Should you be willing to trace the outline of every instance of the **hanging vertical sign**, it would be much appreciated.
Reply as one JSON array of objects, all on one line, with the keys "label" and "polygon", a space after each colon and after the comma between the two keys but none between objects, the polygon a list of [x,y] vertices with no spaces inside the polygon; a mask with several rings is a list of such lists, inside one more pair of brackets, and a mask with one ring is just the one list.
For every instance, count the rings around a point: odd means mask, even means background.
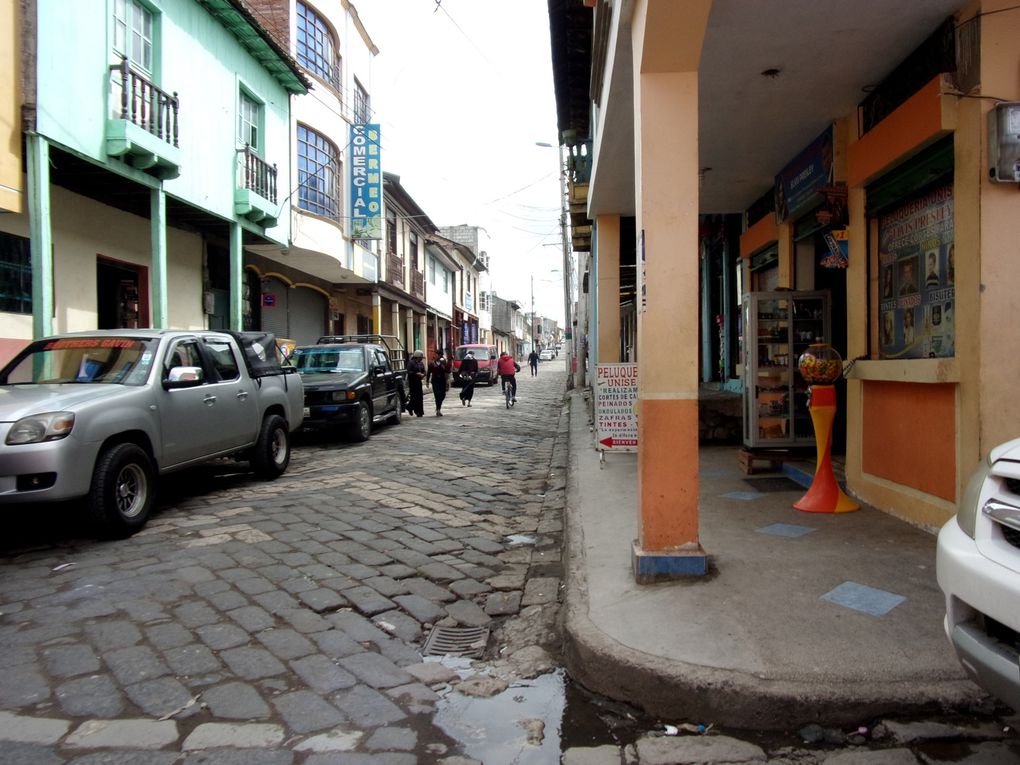
[{"label": "hanging vertical sign", "polygon": [[350,132],[351,159],[349,163],[350,169],[351,199],[351,238],[363,240],[382,240],[382,214],[383,184],[380,158],[379,124],[351,125]]},{"label": "hanging vertical sign", "polygon": [[638,398],[638,368],[636,363],[596,364],[595,394],[596,448],[605,451],[636,451],[638,443],[637,410]]},{"label": "hanging vertical sign", "polygon": [[780,224],[788,219],[795,219],[801,214],[813,208],[822,197],[820,192],[823,187],[831,186],[833,178],[833,150],[834,132],[831,124],[775,177],[774,188],[776,223]]}]

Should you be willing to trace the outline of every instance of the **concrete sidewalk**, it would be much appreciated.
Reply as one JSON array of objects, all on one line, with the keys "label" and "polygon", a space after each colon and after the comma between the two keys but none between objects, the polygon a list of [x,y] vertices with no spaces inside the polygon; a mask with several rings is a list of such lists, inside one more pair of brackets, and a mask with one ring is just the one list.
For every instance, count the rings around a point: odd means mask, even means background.
[{"label": "concrete sidewalk", "polygon": [[809,722],[837,725],[856,724],[880,715],[926,713],[965,707],[985,697],[958,665],[941,628],[945,602],[935,580],[935,536],[867,506],[854,513],[835,515],[804,514],[790,507],[805,491],[791,482],[781,491],[783,480],[752,484],[763,476],[744,476],[737,463],[737,447],[702,448],[700,455],[700,543],[711,558],[708,577],[639,587],[631,572],[631,544],[637,533],[637,455],[611,453],[600,467],[582,393],[570,393],[570,454],[567,508],[566,662],[571,675],[596,692],[635,704],[664,719],[761,729],[779,729]]}]

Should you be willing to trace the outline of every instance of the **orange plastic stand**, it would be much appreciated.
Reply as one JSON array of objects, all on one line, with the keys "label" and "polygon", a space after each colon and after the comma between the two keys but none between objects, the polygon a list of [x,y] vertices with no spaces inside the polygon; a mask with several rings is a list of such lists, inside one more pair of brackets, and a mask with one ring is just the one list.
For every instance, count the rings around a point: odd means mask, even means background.
[{"label": "orange plastic stand", "polygon": [[817,453],[816,469],[812,483],[806,494],[792,506],[804,512],[825,513],[836,513],[857,511],[860,506],[844,493],[836,482],[832,467],[831,454],[831,444],[833,423],[836,410],[835,388],[831,385],[813,385],[810,389],[810,400],[809,409],[814,427]]}]

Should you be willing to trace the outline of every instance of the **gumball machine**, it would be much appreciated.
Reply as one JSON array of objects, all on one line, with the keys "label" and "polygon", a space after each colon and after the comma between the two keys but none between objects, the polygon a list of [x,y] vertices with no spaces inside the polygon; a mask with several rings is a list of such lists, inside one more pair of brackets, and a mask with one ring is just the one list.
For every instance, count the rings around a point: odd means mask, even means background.
[{"label": "gumball machine", "polygon": [[836,350],[826,343],[814,343],[798,359],[798,371],[809,386],[809,409],[815,433],[817,456],[816,468],[811,485],[806,494],[792,506],[796,509],[807,512],[824,513],[852,512],[859,509],[859,505],[843,492],[836,481],[832,466],[831,453],[832,431],[836,408],[835,384],[843,374],[842,359]]}]

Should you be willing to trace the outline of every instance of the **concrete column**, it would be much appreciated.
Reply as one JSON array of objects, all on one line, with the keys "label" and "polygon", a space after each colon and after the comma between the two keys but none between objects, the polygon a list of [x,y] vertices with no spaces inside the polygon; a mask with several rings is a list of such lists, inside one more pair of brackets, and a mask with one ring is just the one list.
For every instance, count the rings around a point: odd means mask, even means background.
[{"label": "concrete column", "polygon": [[151,275],[151,299],[152,327],[157,328],[169,328],[167,270],[166,207],[165,193],[161,184],[151,190],[150,197]]},{"label": "concrete column", "polygon": [[401,333],[400,320],[400,304],[395,301],[392,304],[391,314],[392,318],[391,322],[393,334],[399,338]]},{"label": "concrete column", "polygon": [[595,222],[596,283],[597,349],[597,363],[619,363],[621,359],[620,292],[620,215],[598,215]]},{"label": "concrete column", "polygon": [[372,298],[372,334],[382,334],[382,329],[381,321],[382,315],[382,307],[381,296],[377,293],[373,293]]},{"label": "concrete column", "polygon": [[30,231],[30,252],[32,275],[33,338],[37,339],[52,334],[54,316],[52,225],[50,201],[49,146],[46,139],[36,133],[26,133],[28,207]]},{"label": "concrete column", "polygon": [[[691,0],[682,4],[664,0],[638,0],[633,17],[635,128],[635,182],[638,243],[638,325],[639,435],[638,458],[639,536],[633,547],[633,572],[638,583],[707,572],[707,558],[698,538],[698,356],[699,255],[698,246],[698,63],[711,0]],[[666,337],[672,352],[668,354],[657,352]]]},{"label": "concrete column", "polygon": [[241,331],[243,327],[243,311],[242,307],[243,285],[243,262],[242,229],[240,223],[235,221],[230,224],[229,255],[229,321],[228,326],[235,331]]}]

